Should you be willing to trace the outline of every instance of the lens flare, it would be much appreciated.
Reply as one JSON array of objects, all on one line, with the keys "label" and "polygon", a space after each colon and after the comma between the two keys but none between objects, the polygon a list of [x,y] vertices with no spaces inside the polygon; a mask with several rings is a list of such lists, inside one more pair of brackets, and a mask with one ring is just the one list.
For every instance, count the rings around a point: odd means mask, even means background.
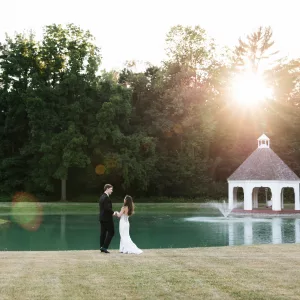
[{"label": "lens flare", "polygon": [[174,125],[173,130],[176,134],[182,134],[183,133],[183,129],[181,125],[181,124],[178,123]]},{"label": "lens flare", "polygon": [[42,221],[42,206],[34,196],[28,193],[24,192],[16,193],[13,198],[12,205],[12,217],[13,221],[20,225],[23,228],[30,231],[35,231],[39,228]]},{"label": "lens flare", "polygon": [[250,72],[245,73],[238,76],[233,80],[232,87],[232,95],[235,100],[239,103],[246,106],[251,106],[259,104],[267,99],[272,98],[273,92],[271,88],[267,87],[263,77],[257,74]]},{"label": "lens flare", "polygon": [[106,167],[104,165],[100,164],[98,165],[97,165],[95,169],[95,173],[98,175],[103,175],[105,173],[106,169]]}]

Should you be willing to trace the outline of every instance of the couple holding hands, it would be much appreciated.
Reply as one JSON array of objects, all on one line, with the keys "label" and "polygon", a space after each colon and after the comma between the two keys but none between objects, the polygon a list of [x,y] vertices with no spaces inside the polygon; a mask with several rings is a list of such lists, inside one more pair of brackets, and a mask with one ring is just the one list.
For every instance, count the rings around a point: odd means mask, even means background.
[{"label": "couple holding hands", "polygon": [[120,212],[114,211],[112,209],[112,203],[109,197],[113,191],[113,186],[110,184],[106,184],[104,187],[104,191],[103,195],[99,198],[99,208],[100,212],[99,216],[100,226],[100,251],[104,253],[109,253],[108,248],[111,241],[114,235],[114,225],[113,216],[120,218],[119,226],[120,240],[120,253],[137,254],[141,254],[143,251],[136,246],[132,241],[130,237],[129,230],[130,227],[129,218],[134,212],[134,204],[131,196],[126,195],[124,199],[124,204]]}]

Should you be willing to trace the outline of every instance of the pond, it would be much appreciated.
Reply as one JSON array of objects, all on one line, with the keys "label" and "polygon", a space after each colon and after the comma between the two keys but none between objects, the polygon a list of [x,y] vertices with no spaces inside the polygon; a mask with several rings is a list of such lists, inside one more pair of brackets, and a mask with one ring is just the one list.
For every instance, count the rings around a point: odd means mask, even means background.
[{"label": "pond", "polygon": [[[164,214],[160,213],[139,213],[130,218],[130,231],[132,239],[141,249],[202,247],[265,244],[300,243],[300,218],[272,217],[268,218],[254,217],[231,217],[227,218],[212,216],[201,216],[193,214],[183,213]],[[54,215],[44,215],[40,225],[33,228],[26,228],[13,221],[10,215],[2,214],[1,218],[11,220],[11,222],[0,225],[0,251],[30,250],[34,251],[49,250],[90,250],[99,248],[99,230],[98,215],[70,215],[66,214]],[[118,219],[115,219],[116,234],[109,249],[119,249]]]}]

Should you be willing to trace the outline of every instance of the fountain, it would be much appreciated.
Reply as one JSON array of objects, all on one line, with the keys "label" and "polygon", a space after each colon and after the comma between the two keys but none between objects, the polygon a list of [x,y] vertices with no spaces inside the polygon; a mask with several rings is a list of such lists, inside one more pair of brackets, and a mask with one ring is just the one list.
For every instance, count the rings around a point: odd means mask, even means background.
[{"label": "fountain", "polygon": [[[228,218],[233,208],[230,208],[228,204],[224,199],[223,202],[210,202],[202,204],[201,203],[201,207],[212,207],[217,209],[222,213],[223,217]],[[234,207],[238,207],[242,205],[243,205],[243,203],[239,203]]]}]

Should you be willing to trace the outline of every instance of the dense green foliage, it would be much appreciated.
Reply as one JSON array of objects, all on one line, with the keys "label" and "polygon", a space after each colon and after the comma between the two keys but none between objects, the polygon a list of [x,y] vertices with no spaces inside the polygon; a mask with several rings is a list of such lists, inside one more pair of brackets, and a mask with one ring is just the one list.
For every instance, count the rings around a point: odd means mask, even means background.
[{"label": "dense green foliage", "polygon": [[[260,28],[243,41],[239,39],[236,49],[220,49],[201,27],[172,27],[166,38],[168,58],[161,66],[150,66],[143,72],[136,72],[129,66],[120,72],[100,72],[101,56],[91,34],[70,23],[66,26],[52,25],[45,28],[42,40],[38,41],[34,35],[17,34],[13,37],[8,36],[0,48],[0,193],[9,195],[19,191],[26,191],[39,196],[61,196],[62,200],[74,198],[81,194],[99,192],[107,181],[114,185],[116,194],[130,193],[138,196],[197,197],[223,198],[227,195],[226,179],[256,147],[256,139],[264,132],[270,137],[272,149],[300,176],[300,138],[298,133],[300,92],[300,60],[274,59],[272,32],[271,28]],[[274,92],[271,100],[256,106],[244,107],[232,101],[230,91],[232,78],[249,65],[255,73],[264,65],[263,75]]]}]

